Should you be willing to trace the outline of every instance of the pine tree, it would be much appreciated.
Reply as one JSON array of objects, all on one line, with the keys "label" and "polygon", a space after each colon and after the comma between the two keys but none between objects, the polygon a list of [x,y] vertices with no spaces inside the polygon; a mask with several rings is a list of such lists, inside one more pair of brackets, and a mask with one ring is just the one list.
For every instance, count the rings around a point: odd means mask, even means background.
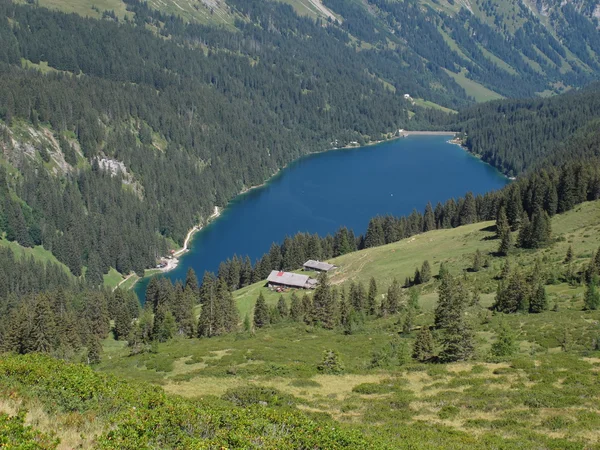
[{"label": "pine tree", "polygon": [[412,284],[417,285],[418,285],[422,284],[422,280],[421,275],[419,268],[416,268],[415,271]]},{"label": "pine tree", "polygon": [[199,295],[199,286],[197,277],[195,271],[190,267],[187,272],[185,282],[185,287],[186,289],[190,289],[193,294],[195,295]]},{"label": "pine tree", "polygon": [[278,311],[281,318],[284,319],[288,317],[288,309],[287,304],[283,296],[280,296],[277,306]]},{"label": "pine tree", "polygon": [[430,202],[428,202],[425,209],[423,224],[423,232],[432,231],[430,230],[435,230],[436,228],[435,218],[432,206]]},{"label": "pine tree", "polygon": [[503,206],[501,206],[498,212],[496,223],[496,238],[502,239],[506,231],[510,231],[510,227],[506,213],[506,208]]},{"label": "pine tree", "polygon": [[474,256],[472,269],[474,272],[478,272],[481,270],[483,262],[483,257],[481,251],[477,249]]},{"label": "pine tree", "polygon": [[477,222],[477,211],[476,202],[472,192],[468,192],[465,196],[463,201],[462,206],[459,212],[459,225],[465,225]]},{"label": "pine tree", "polygon": [[375,315],[377,312],[377,286],[375,278],[371,276],[367,298],[367,313],[370,315]]},{"label": "pine tree", "polygon": [[429,263],[428,260],[425,260],[422,265],[420,273],[420,279],[422,283],[426,283],[430,281],[431,277],[431,268]]},{"label": "pine tree", "polygon": [[365,237],[365,248],[380,246],[385,244],[385,237],[382,225],[382,221],[380,217],[377,217],[370,220]]},{"label": "pine tree", "polygon": [[412,330],[414,321],[414,312],[413,308],[408,308],[406,315],[403,322],[402,329],[402,334],[407,335],[409,335]]},{"label": "pine tree", "polygon": [[254,320],[253,320],[255,328],[263,328],[269,324],[269,311],[266,302],[261,291],[255,304],[254,313]]},{"label": "pine tree", "polygon": [[344,367],[342,363],[338,353],[334,350],[325,350],[323,356],[321,363],[317,366],[317,370],[322,373],[338,375],[344,372]]},{"label": "pine tree", "polygon": [[529,301],[529,313],[540,313],[548,309],[548,302],[546,293],[544,285],[540,281],[534,289],[532,293],[531,297]]},{"label": "pine tree", "polygon": [[531,243],[531,239],[532,229],[531,224],[526,212],[523,212],[520,228],[518,236],[518,240],[517,240],[519,247],[524,248],[530,248]]},{"label": "pine tree", "polygon": [[367,308],[367,295],[363,284],[360,282],[356,285],[353,281],[350,286],[349,297],[350,303],[353,309],[358,312],[365,312]]},{"label": "pine tree", "polygon": [[506,210],[507,217],[509,225],[512,231],[516,231],[519,227],[523,212],[522,198],[520,189],[519,184],[512,184],[509,189],[507,197]]},{"label": "pine tree", "polygon": [[512,329],[503,321],[500,326],[500,327],[496,341],[492,344],[491,349],[491,354],[496,357],[509,357],[515,354],[518,349],[515,335]]},{"label": "pine tree", "polygon": [[440,361],[446,363],[450,362],[463,361],[470,359],[473,355],[475,350],[474,345],[474,336],[470,327],[462,315],[459,320],[453,322],[443,329],[441,342],[442,348],[439,355]]},{"label": "pine tree", "polygon": [[419,302],[419,291],[418,289],[413,287],[409,291],[409,304],[408,306],[416,311],[420,309]]},{"label": "pine tree", "polygon": [[132,318],[129,309],[125,303],[121,303],[116,306],[115,321],[113,331],[115,340],[124,340],[128,339],[130,333],[132,328]]},{"label": "pine tree", "polygon": [[548,214],[540,209],[538,209],[533,215],[529,235],[529,240],[526,248],[541,248],[545,246],[550,242],[551,234],[551,223]]},{"label": "pine tree", "polygon": [[53,350],[56,342],[57,332],[54,316],[49,298],[46,294],[41,294],[36,299],[30,333],[29,342],[26,346],[28,351],[49,353]]},{"label": "pine tree", "polygon": [[291,299],[290,312],[290,316],[294,322],[298,322],[302,320],[304,313],[301,300],[296,293],[297,292],[292,292]]},{"label": "pine tree", "polygon": [[526,282],[520,272],[516,270],[509,275],[507,280],[499,283],[495,302],[492,308],[497,311],[507,313],[513,313],[519,311],[525,311],[529,310],[529,294]]},{"label": "pine tree", "polygon": [[[335,298],[328,279],[327,273],[324,272],[319,275],[319,282],[314,292],[313,299],[313,321],[328,329],[333,329],[335,325]],[[364,289],[362,289],[362,295],[364,295]],[[360,291],[358,287],[356,291]],[[358,286],[362,286],[360,283]]]},{"label": "pine tree", "polygon": [[87,353],[86,357],[88,365],[95,365],[101,363],[101,357],[102,347],[100,341],[98,337],[94,335],[90,335],[89,341],[87,345]]},{"label": "pine tree", "polygon": [[246,313],[243,323],[244,331],[247,333],[251,333],[252,331],[252,322],[248,313]]},{"label": "pine tree", "polygon": [[588,284],[587,283],[584,299],[585,310],[596,310],[600,308],[600,292],[598,288],[598,276],[594,275]]},{"label": "pine tree", "polygon": [[313,315],[313,306],[312,301],[309,296],[305,293],[302,298],[302,307],[304,315],[303,318],[304,322],[308,325],[313,324],[314,320]]},{"label": "pine tree", "polygon": [[509,227],[506,227],[502,233],[500,242],[497,253],[501,256],[507,256],[509,252],[512,245],[511,233]]},{"label": "pine tree", "polygon": [[417,335],[414,343],[413,348],[412,357],[420,362],[425,362],[429,360],[433,357],[434,349],[434,343],[433,338],[429,329],[427,326],[423,326]]},{"label": "pine tree", "polygon": [[392,315],[397,313],[400,311],[401,289],[400,285],[395,277],[393,281],[388,290],[387,294],[386,311],[387,313]]},{"label": "pine tree", "polygon": [[448,328],[454,323],[458,322],[467,305],[468,300],[468,296],[460,280],[453,278],[450,274],[446,274],[442,279],[438,292],[438,302],[434,314],[434,321],[436,328]]},{"label": "pine tree", "polygon": [[568,249],[565,257],[564,264],[569,264],[573,261],[574,257],[574,255],[572,245],[570,245]]},{"label": "pine tree", "polygon": [[500,279],[504,280],[508,279],[509,276],[511,271],[510,263],[509,259],[506,259],[499,276]]}]

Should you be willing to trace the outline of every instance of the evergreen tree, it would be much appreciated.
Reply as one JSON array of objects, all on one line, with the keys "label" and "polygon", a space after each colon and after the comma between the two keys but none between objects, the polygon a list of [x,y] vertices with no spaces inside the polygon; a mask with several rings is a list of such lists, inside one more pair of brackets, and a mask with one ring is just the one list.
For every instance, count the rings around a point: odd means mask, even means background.
[{"label": "evergreen tree", "polygon": [[280,296],[279,301],[278,299],[277,309],[281,318],[284,319],[288,317],[288,309],[287,304],[283,296]]},{"label": "evergreen tree", "polygon": [[477,222],[477,209],[475,199],[472,192],[468,192],[465,196],[461,207],[459,213],[459,225],[465,225]]},{"label": "evergreen tree", "polygon": [[598,276],[594,275],[588,284],[587,284],[584,299],[585,310],[596,310],[600,308],[600,292],[598,288]]},{"label": "evergreen tree", "polygon": [[303,318],[304,322],[309,325],[313,323],[314,322],[313,315],[313,305],[312,301],[309,296],[305,293],[302,298],[302,302]]},{"label": "evergreen tree", "polygon": [[56,342],[56,335],[57,331],[54,316],[48,295],[40,295],[36,298],[34,310],[33,319],[31,327],[29,342],[26,346],[28,351],[49,353],[53,350]]},{"label": "evergreen tree", "polygon": [[325,271],[319,275],[319,282],[314,292],[313,299],[313,311],[312,315],[313,321],[328,329],[333,329],[336,324],[335,321],[336,317],[335,304],[335,295],[330,286],[327,273]]},{"label": "evergreen tree", "polygon": [[370,315],[375,315],[377,312],[377,286],[375,278],[371,276],[367,298],[367,313]]},{"label": "evergreen tree", "polygon": [[430,281],[431,277],[431,268],[429,263],[428,260],[425,260],[422,265],[420,273],[420,279],[422,283],[426,283]]},{"label": "evergreen tree", "polygon": [[350,303],[353,309],[358,312],[365,312],[367,309],[367,295],[363,284],[360,281],[357,285],[352,281],[349,292],[349,297]]},{"label": "evergreen tree", "polygon": [[302,306],[302,302],[296,293],[297,292],[292,292],[291,297],[290,316],[294,322],[298,322],[303,319],[304,311]]},{"label": "evergreen tree", "polygon": [[388,290],[387,295],[386,310],[385,312],[392,315],[398,313],[400,310],[401,292],[401,288],[399,283],[395,277],[393,281]]},{"label": "evergreen tree", "polygon": [[433,357],[434,349],[434,343],[433,338],[429,329],[427,326],[423,326],[417,335],[414,343],[413,348],[412,357],[420,362],[425,362],[429,360]]},{"label": "evergreen tree", "polygon": [[528,217],[526,212],[523,212],[520,228],[517,241],[520,248],[530,248],[532,228],[531,223]]},{"label": "evergreen tree", "polygon": [[423,224],[423,232],[431,231],[436,229],[435,215],[434,214],[431,203],[429,202],[428,202],[425,209]]},{"label": "evergreen tree", "polygon": [[100,363],[101,361],[102,346],[98,337],[92,334],[88,342],[87,347],[87,353],[86,357],[88,365],[95,365]]},{"label": "evergreen tree", "polygon": [[506,227],[502,233],[501,237],[501,241],[498,248],[498,254],[502,256],[507,256],[509,252],[512,245],[511,235],[510,228]]},{"label": "evergreen tree", "polygon": [[511,229],[510,227],[506,213],[506,209],[503,204],[498,211],[496,222],[496,236],[498,239],[502,239],[506,231]]},{"label": "evergreen tree", "polygon": [[529,313],[540,313],[548,309],[548,302],[546,293],[544,285],[540,282],[534,288],[531,297],[529,301]]},{"label": "evergreen tree", "polygon": [[266,304],[264,297],[261,292],[258,297],[255,304],[254,313],[254,318],[253,322],[255,328],[259,329],[269,325],[269,310]]},{"label": "evergreen tree", "polygon": [[507,195],[506,212],[508,223],[512,231],[516,231],[519,227],[522,217],[523,213],[522,200],[520,188],[519,184],[515,183],[510,185]]},{"label": "evergreen tree", "polygon": [[569,264],[573,262],[574,256],[572,245],[569,245],[564,261],[564,264]]},{"label": "evergreen tree", "polygon": [[130,314],[130,310],[125,303],[119,303],[116,307],[114,327],[113,330],[115,340],[127,340],[131,332],[132,328],[132,318]]},{"label": "evergreen tree", "polygon": [[377,217],[370,220],[365,237],[365,242],[364,244],[365,248],[380,246],[385,244],[385,237],[383,229],[382,224],[381,218]]},{"label": "evergreen tree", "polygon": [[475,350],[474,345],[474,336],[472,330],[461,313],[458,320],[451,322],[447,327],[442,330],[442,337],[441,342],[442,348],[439,355],[440,361],[445,363],[468,360],[473,356]]},{"label": "evergreen tree", "polygon": [[479,249],[477,249],[474,256],[472,269],[474,272],[478,272],[481,270],[483,262],[483,258],[482,254]]},{"label": "evergreen tree", "polygon": [[527,311],[529,308],[529,294],[526,282],[520,272],[516,270],[509,275],[507,280],[499,283],[495,302],[493,306],[493,309],[500,312],[509,313],[513,313],[519,311]]},{"label": "evergreen tree", "polygon": [[434,314],[434,321],[436,328],[448,328],[453,324],[458,323],[468,303],[468,296],[461,282],[447,273],[442,279],[438,292],[438,302]]},{"label": "evergreen tree", "polygon": [[508,357],[512,356],[517,352],[518,348],[515,335],[513,331],[506,322],[502,322],[498,333],[496,341],[492,344],[491,349],[491,354],[496,357]]},{"label": "evergreen tree", "polygon": [[185,286],[186,289],[190,289],[191,291],[194,295],[199,295],[199,286],[197,277],[195,271],[190,267],[186,273]]},{"label": "evergreen tree", "polygon": [[409,307],[403,322],[402,329],[402,334],[407,335],[409,335],[412,330],[414,321],[414,309]]},{"label": "evergreen tree", "polygon": [[502,280],[507,280],[510,274],[511,270],[510,263],[509,259],[506,259],[501,271],[499,278]]},{"label": "evergreen tree", "polygon": [[420,309],[419,302],[419,291],[418,289],[413,287],[409,291],[409,304],[408,306],[416,311]]}]

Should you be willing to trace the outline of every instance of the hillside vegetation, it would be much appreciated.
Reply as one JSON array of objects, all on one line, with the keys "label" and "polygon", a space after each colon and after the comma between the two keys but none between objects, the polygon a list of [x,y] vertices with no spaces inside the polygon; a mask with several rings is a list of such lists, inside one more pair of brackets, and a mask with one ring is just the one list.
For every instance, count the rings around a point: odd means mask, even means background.
[{"label": "hillside vegetation", "polygon": [[[425,258],[432,262],[433,280],[403,292],[400,312],[385,317],[365,319],[349,332],[337,328],[330,330],[283,318],[264,328],[207,339],[173,339],[147,353],[135,354],[120,341],[106,340],[98,371],[113,373],[123,379],[98,374],[81,365],[71,365],[41,356],[4,356],[0,362],[0,388],[4,393],[0,411],[13,416],[22,410],[21,421],[34,428],[22,428],[17,419],[9,419],[11,432],[51,449],[55,438],[61,439],[63,448],[81,445],[85,448],[146,448],[153,446],[172,448],[189,445],[284,448],[312,445],[322,448],[540,448],[594,448],[598,441],[594,430],[600,421],[597,386],[600,357],[597,348],[599,312],[584,310],[585,288],[579,283],[565,281],[565,257],[571,247],[573,273],[584,273],[600,244],[600,201],[585,203],[552,219],[553,243],[547,248],[536,250],[513,250],[508,258],[493,256],[498,243],[492,221],[445,230],[436,230],[394,243],[353,253],[332,260],[340,267],[330,279],[337,290],[375,279],[381,301],[394,278],[409,277]],[[461,279],[470,292],[479,292],[478,300],[466,310],[474,333],[475,352],[473,360],[444,364],[419,362],[411,358],[415,338],[433,320],[441,285],[435,276],[442,260],[447,271]],[[522,312],[515,314],[491,313],[497,286],[507,258],[513,268],[527,271],[534,266],[541,272],[547,292],[548,310],[537,314]],[[260,282],[234,293],[240,312],[249,311],[260,292],[273,307],[279,298]],[[511,329],[513,350],[498,357],[494,344],[507,339],[504,329]],[[473,272],[473,258],[478,249],[489,262]],[[323,368],[323,351],[336,355],[334,364]],[[410,310],[414,314],[409,328],[404,327]],[[409,300],[417,292],[416,304]],[[153,389],[146,382],[163,387]],[[289,302],[290,292],[282,296]]]}]

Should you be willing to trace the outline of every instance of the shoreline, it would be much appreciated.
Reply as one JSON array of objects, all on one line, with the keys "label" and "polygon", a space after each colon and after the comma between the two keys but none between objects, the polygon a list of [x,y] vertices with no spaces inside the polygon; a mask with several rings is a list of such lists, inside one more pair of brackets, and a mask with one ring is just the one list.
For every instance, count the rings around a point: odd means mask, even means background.
[{"label": "shoreline", "polygon": [[[452,135],[456,135],[458,132],[448,131],[417,131],[403,130],[389,138],[375,141],[370,141],[362,145],[353,142],[341,147],[333,147],[322,151],[310,153],[290,162],[276,171],[261,184],[250,186],[243,189],[230,202],[235,198],[251,191],[265,186],[275,177],[295,162],[304,157],[332,151],[343,150],[347,150],[376,145],[382,143],[404,138],[410,135],[424,136],[428,135],[433,136]],[[215,205],[213,214],[207,219],[206,224],[193,226],[188,232],[184,241],[183,247],[177,250],[173,253],[171,258],[161,258],[161,262],[167,263],[164,267],[151,269],[146,269],[146,272],[151,272],[142,277],[138,277],[128,289],[132,289],[139,280],[148,277],[153,276],[159,273],[166,273],[175,269],[179,263],[179,256],[189,251],[189,243],[194,234],[200,231],[212,221],[218,218],[227,207],[221,208]],[[115,290],[132,277],[137,275],[131,273],[121,281],[113,290]]]}]

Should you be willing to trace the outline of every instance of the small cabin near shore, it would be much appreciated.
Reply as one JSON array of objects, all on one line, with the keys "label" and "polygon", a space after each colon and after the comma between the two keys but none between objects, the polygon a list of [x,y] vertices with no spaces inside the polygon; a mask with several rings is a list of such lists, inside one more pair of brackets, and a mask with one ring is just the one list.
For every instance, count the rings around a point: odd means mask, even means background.
[{"label": "small cabin near shore", "polygon": [[281,288],[314,289],[318,283],[318,281],[306,275],[299,274],[288,272],[273,270],[267,278],[267,284],[269,288]]},{"label": "small cabin near shore", "polygon": [[306,271],[311,271],[328,272],[336,268],[337,267],[333,265],[325,262],[323,262],[312,260],[308,260],[308,261],[304,263],[303,268]]}]

